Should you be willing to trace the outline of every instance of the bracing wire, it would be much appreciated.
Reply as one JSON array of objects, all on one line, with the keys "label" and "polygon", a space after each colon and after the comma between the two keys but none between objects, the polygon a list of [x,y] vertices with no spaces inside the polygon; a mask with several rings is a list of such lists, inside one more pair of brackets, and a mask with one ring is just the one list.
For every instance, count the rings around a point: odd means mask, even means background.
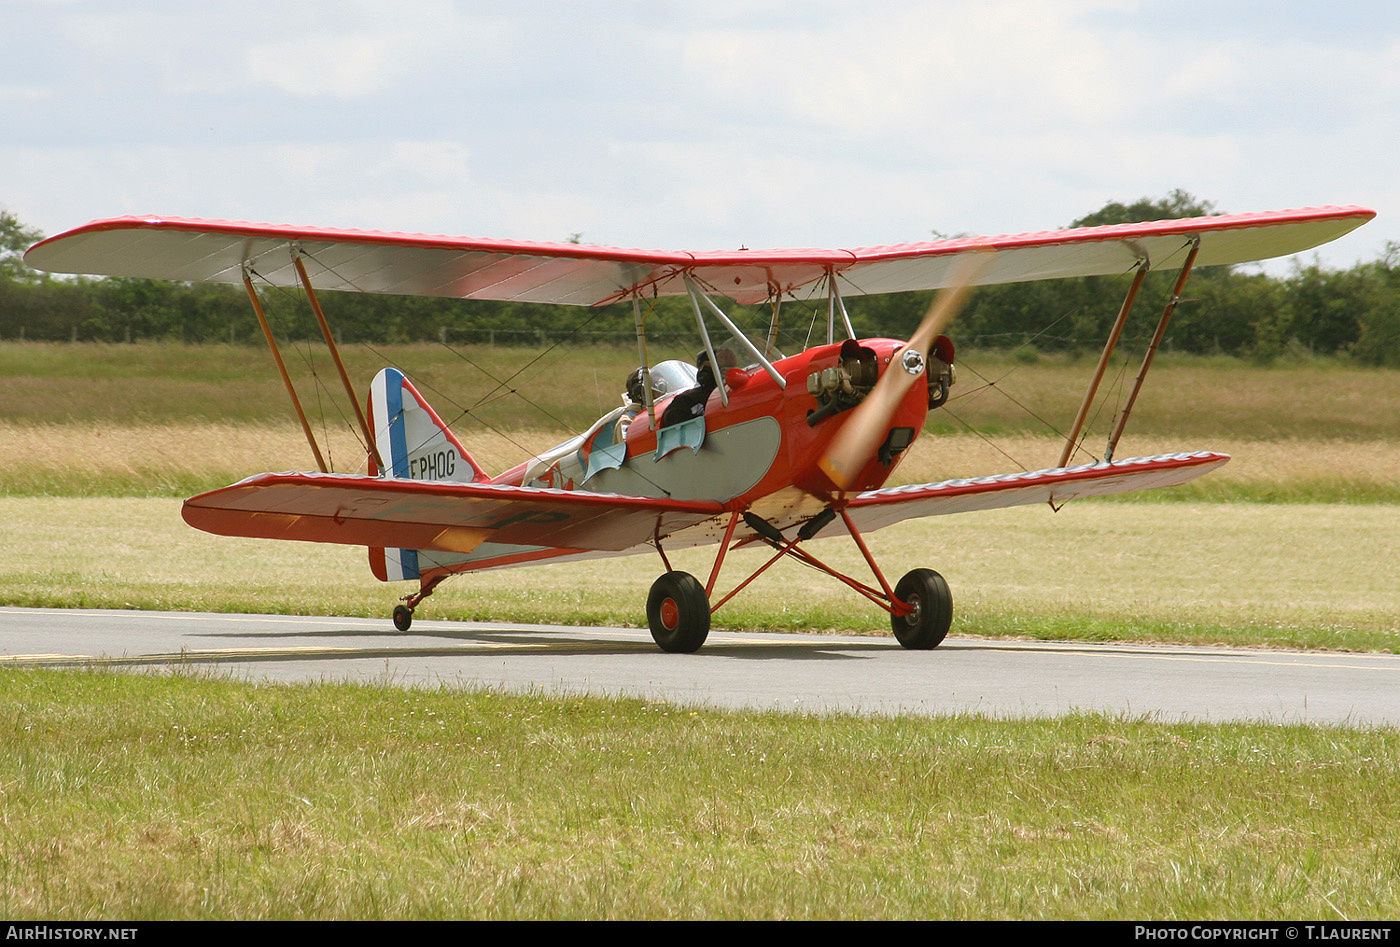
[{"label": "bracing wire", "polygon": [[[365,453],[369,455],[369,446],[365,441],[358,427],[346,413],[344,407],[321,376],[312,353],[313,347],[311,341],[291,339],[290,345],[300,358],[312,378],[317,404],[317,419],[320,425],[327,455],[327,466],[333,469],[332,446],[325,402],[329,402]],[[299,310],[305,294],[273,283],[250,267],[248,272],[266,287],[293,301]],[[274,319],[282,323],[279,327],[285,332],[289,327],[279,311],[267,312],[270,324]]]}]

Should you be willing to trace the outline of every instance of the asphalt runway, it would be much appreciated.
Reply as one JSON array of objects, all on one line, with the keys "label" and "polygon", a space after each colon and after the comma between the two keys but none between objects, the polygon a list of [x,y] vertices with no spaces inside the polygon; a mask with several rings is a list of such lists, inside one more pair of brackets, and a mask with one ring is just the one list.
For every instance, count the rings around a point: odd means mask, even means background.
[{"label": "asphalt runway", "polygon": [[372,681],[404,686],[484,687],[555,694],[627,695],[682,704],[786,711],[937,715],[967,712],[997,717],[1048,717],[1087,709],[1163,721],[1253,721],[1395,727],[1400,724],[1400,655],[1099,644],[1014,642],[951,637],[934,652],[906,652],[890,638],[712,632],[706,646],[694,655],[670,655],[657,651],[646,630],[416,620],[409,634],[396,633],[388,619],[0,608],[0,666],[155,668],[196,667],[251,681]]}]

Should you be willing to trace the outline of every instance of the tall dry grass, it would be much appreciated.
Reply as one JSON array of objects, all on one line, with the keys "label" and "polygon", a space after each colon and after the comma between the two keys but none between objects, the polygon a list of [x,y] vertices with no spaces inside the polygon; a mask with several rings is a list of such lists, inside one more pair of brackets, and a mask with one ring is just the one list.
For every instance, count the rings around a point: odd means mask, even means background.
[{"label": "tall dry grass", "polygon": [[[164,343],[121,345],[0,342],[0,420],[29,423],[94,423],[225,421],[281,423],[292,416],[271,360],[261,347]],[[1261,367],[1238,361],[1163,355],[1157,360],[1133,414],[1129,434],[1196,437],[1219,434],[1254,439],[1400,439],[1400,376],[1394,371],[1322,362]],[[389,364],[403,369],[444,416],[470,440],[491,427],[507,430],[541,428],[576,430],[616,404],[626,374],[636,365],[636,351],[630,346],[527,348],[421,345],[343,347],[350,378],[361,396],[376,371]],[[1093,369],[1093,358],[1047,357],[1026,365],[1001,352],[959,351],[959,379],[947,408],[929,418],[934,431],[1035,434],[1068,428]],[[335,425],[352,416],[323,346],[298,344],[283,354],[311,414]],[[1119,357],[1104,383],[1090,429],[1106,433],[1138,366],[1135,360]],[[688,357],[684,351],[655,347],[652,358]]]},{"label": "tall dry grass", "polygon": [[[176,496],[212,489],[260,472],[315,469],[314,459],[296,423],[167,422],[84,424],[0,422],[0,495]],[[1216,436],[1133,436],[1125,439],[1116,455],[1120,458],[1183,450],[1210,449],[1232,454],[1231,464],[1183,493],[1200,498],[1232,497],[1323,500],[1400,499],[1400,440],[1259,439]],[[918,440],[896,471],[891,484],[926,482],[1055,466],[1063,443],[1052,436],[1019,434],[987,435],[927,433]],[[465,444],[488,472],[498,473],[570,436],[568,431],[539,428],[479,430]],[[333,468],[347,473],[365,469],[362,441],[342,426],[315,432]],[[1082,451],[1074,461],[1094,459]]]}]

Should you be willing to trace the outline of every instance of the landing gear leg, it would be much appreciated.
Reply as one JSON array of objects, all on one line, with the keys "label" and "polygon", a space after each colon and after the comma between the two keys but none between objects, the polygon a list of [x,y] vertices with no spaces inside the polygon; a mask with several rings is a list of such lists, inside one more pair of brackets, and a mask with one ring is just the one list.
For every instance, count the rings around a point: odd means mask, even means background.
[{"label": "landing gear leg", "polygon": [[430,579],[424,580],[418,592],[404,597],[401,604],[397,605],[392,612],[392,617],[395,628],[402,633],[408,631],[412,623],[413,612],[421,601],[430,595],[446,576],[440,575]]}]

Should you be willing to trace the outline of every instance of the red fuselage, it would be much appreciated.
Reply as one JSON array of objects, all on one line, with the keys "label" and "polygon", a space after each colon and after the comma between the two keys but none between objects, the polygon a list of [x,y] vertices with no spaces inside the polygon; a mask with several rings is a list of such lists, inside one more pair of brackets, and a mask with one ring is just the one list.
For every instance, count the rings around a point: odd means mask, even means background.
[{"label": "red fuselage", "polygon": [[[707,438],[732,426],[764,418],[775,419],[782,439],[772,462],[754,485],[735,496],[714,497],[724,501],[727,508],[798,512],[794,505],[818,510],[840,492],[818,465],[838,431],[850,420],[854,411],[844,410],[809,424],[808,416],[819,408],[818,398],[808,392],[808,375],[838,365],[844,344],[836,343],[809,349],[773,363],[787,385],[782,388],[764,369],[730,369],[726,376],[728,404],[724,404],[718,389],[708,397],[704,418]],[[910,428],[909,441],[918,436],[928,411],[928,388],[922,383],[911,386],[888,420],[887,429]],[[882,487],[903,455],[896,451],[886,462],[873,455],[852,479],[847,491],[852,493]],[[657,448],[657,433],[646,411],[633,420],[626,434],[628,462],[648,455]],[[866,339],[858,344],[872,353],[881,376],[889,369],[892,357],[906,343],[890,339]],[[519,484],[526,465],[521,465],[493,479],[498,483]],[[663,399],[656,404],[654,417],[660,419],[670,399]],[[675,455],[682,464],[691,452],[684,449]],[[877,443],[884,440],[888,431],[881,431]]]}]

